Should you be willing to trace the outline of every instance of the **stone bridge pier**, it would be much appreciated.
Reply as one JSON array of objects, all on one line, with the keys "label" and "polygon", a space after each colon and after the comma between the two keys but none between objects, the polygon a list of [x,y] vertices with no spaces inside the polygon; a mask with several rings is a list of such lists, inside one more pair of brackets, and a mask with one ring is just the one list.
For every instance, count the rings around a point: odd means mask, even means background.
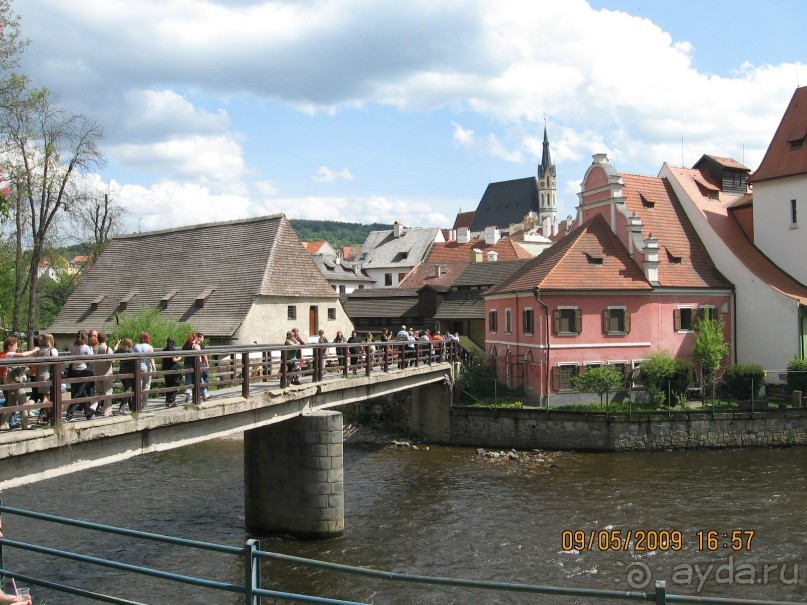
[{"label": "stone bridge pier", "polygon": [[[301,414],[282,422],[244,431],[245,520],[247,528],[257,533],[284,534],[303,539],[320,539],[340,536],[345,530],[344,507],[343,431],[343,413],[333,410],[322,409]],[[447,383],[441,381],[407,389],[404,399],[408,401],[407,426],[402,427],[418,434],[431,443],[447,443],[451,440],[449,420],[451,397],[451,390]],[[387,398],[366,400],[375,406]]]},{"label": "stone bridge pier", "polygon": [[244,437],[245,522],[249,530],[274,534],[285,534],[304,539],[319,539],[340,536],[344,530],[343,420],[341,412],[322,410],[303,415],[283,422],[246,431]]}]

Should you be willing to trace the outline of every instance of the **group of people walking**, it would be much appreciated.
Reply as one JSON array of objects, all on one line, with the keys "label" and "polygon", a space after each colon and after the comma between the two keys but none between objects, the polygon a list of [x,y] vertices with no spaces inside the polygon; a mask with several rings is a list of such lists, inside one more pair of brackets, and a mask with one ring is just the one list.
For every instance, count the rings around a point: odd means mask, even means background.
[{"label": "group of people walking", "polygon": [[[81,359],[68,363],[64,375],[69,380],[70,400],[97,397],[95,401],[70,403],[65,413],[65,421],[72,421],[78,409],[87,420],[96,417],[113,415],[113,379],[114,354],[141,353],[141,358],[125,357],[120,360],[118,373],[124,396],[119,398],[118,414],[134,413],[137,407],[132,395],[135,390],[135,366],[139,364],[140,409],[147,407],[153,374],[157,371],[155,361],[149,354],[154,352],[149,332],[141,332],[136,345],[130,337],[118,340],[113,347],[107,343],[107,334],[98,330],[80,330],[67,353],[72,356],[91,357],[95,359]],[[4,386],[4,407],[51,403],[56,400],[52,377],[53,359],[59,355],[52,335],[43,333],[35,338],[35,347],[27,351],[20,351],[17,337],[9,336],[4,341],[0,358],[33,357],[36,361],[30,364],[30,370],[26,365],[0,366],[0,381]],[[177,392],[184,381],[185,402],[190,402],[195,381],[194,357],[200,358],[201,398],[208,399],[209,366],[207,355],[202,354],[162,358],[162,369],[165,373],[165,387],[173,389],[166,392],[166,406],[176,407]],[[30,423],[28,410],[19,410],[19,422],[13,422],[11,413],[0,413],[0,429],[29,428],[50,423],[50,407],[41,407],[36,423]],[[199,332],[191,332],[181,350],[200,351],[204,348],[204,335]],[[168,337],[164,351],[178,351],[174,337]],[[29,381],[36,384],[29,389],[22,385]],[[6,388],[13,383],[17,388]]]}]

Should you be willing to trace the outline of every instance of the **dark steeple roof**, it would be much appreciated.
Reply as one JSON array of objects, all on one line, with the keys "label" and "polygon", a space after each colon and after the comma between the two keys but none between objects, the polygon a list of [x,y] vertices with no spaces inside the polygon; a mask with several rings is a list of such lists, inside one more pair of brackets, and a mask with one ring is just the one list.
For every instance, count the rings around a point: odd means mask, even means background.
[{"label": "dark steeple roof", "polygon": [[510,224],[521,222],[526,214],[532,211],[537,212],[539,207],[538,183],[535,177],[490,183],[487,188],[476,210],[471,227],[471,232],[482,232],[487,226],[496,226],[500,228],[508,228]]},{"label": "dark steeple roof", "polygon": [[538,177],[541,178],[548,176],[555,177],[556,173],[555,165],[552,163],[550,154],[549,143],[546,126],[545,125],[543,142],[542,161],[538,168]]}]

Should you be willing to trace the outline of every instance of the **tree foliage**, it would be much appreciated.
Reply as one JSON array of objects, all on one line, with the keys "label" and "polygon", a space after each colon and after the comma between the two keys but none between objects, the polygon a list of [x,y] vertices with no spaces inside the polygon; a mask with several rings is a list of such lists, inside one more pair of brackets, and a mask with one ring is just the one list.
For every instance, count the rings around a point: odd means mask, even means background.
[{"label": "tree foliage", "polygon": [[692,381],[693,375],[692,367],[687,361],[673,357],[669,351],[659,350],[642,362],[640,371],[641,379],[650,398],[652,403],[674,405],[678,399],[685,396],[688,388]]},{"label": "tree foliage", "polygon": [[27,78],[17,78],[15,96],[6,110],[0,113],[0,127],[5,135],[2,168],[9,185],[9,197],[20,210],[17,216],[18,239],[27,231],[30,260],[28,269],[27,328],[30,347],[36,327],[36,312],[38,297],[39,266],[44,257],[43,253],[58,217],[82,196],[77,182],[81,174],[101,167],[104,161],[98,145],[103,135],[100,125],[80,115],[69,114],[55,104],[51,93],[45,89],[28,89]]},{"label": "tree foliage", "polygon": [[360,247],[364,242],[371,231],[392,229],[392,225],[374,223],[365,225],[365,224],[320,220],[291,219],[290,223],[297,233],[299,238],[304,241],[315,241],[326,240],[337,250],[344,246],[353,246]]},{"label": "tree foliage", "polygon": [[168,336],[173,336],[179,344],[183,343],[189,334],[195,330],[191,324],[177,321],[167,318],[157,309],[143,307],[132,313],[126,313],[121,316],[120,322],[115,329],[110,332],[108,342],[113,346],[117,340],[129,338],[135,343],[139,342],[139,335],[143,332],[149,333],[152,345],[156,348],[164,348]]},{"label": "tree foliage", "polygon": [[692,354],[701,369],[704,386],[709,385],[714,386],[716,375],[724,360],[728,356],[730,349],[726,342],[724,332],[725,326],[722,318],[714,318],[708,310],[705,315],[699,318],[694,322],[693,327],[696,332],[696,339]]},{"label": "tree foliage", "polygon": [[618,389],[624,386],[624,378],[621,372],[612,366],[601,365],[601,366],[589,368],[585,373],[572,377],[572,386],[579,391],[586,392],[596,392],[600,398],[600,403],[603,403],[603,396],[605,396],[605,403],[607,406],[609,393]]}]

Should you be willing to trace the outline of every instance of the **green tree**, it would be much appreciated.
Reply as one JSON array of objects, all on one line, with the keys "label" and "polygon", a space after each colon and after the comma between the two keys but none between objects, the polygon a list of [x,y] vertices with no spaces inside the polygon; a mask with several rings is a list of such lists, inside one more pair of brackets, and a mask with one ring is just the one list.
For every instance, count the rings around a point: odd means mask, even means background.
[{"label": "green tree", "polygon": [[624,386],[624,378],[621,372],[611,366],[602,365],[597,367],[589,368],[585,373],[572,377],[572,384],[575,389],[582,392],[595,392],[599,395],[601,405],[603,402],[603,396],[605,396],[605,405],[607,405],[610,392],[614,391]]},{"label": "green tree", "polygon": [[701,369],[703,387],[711,386],[713,395],[716,375],[722,363],[729,353],[730,349],[725,340],[724,330],[725,326],[722,319],[712,317],[712,313],[707,310],[705,314],[694,322],[693,327],[697,334],[692,354]]},{"label": "green tree", "polygon": [[164,347],[168,336],[173,336],[179,344],[183,343],[189,334],[195,330],[191,324],[177,321],[167,318],[157,309],[144,307],[132,313],[127,313],[121,316],[120,322],[115,329],[110,332],[108,340],[113,345],[119,339],[131,338],[135,343],[139,342],[139,335],[143,332],[148,332],[151,338],[151,342],[154,347],[159,349]]},{"label": "green tree", "polygon": [[104,161],[98,145],[103,135],[100,125],[80,115],[69,114],[55,104],[51,93],[46,89],[31,90],[25,77],[15,79],[16,96],[0,115],[0,130],[6,137],[1,167],[9,183],[9,195],[20,210],[17,216],[18,237],[26,230],[30,249],[30,260],[27,270],[28,293],[27,300],[27,327],[29,346],[31,346],[36,325],[36,313],[38,298],[38,268],[52,230],[58,217],[74,203],[81,199],[81,190],[76,186],[80,173],[94,170],[102,166]]}]

